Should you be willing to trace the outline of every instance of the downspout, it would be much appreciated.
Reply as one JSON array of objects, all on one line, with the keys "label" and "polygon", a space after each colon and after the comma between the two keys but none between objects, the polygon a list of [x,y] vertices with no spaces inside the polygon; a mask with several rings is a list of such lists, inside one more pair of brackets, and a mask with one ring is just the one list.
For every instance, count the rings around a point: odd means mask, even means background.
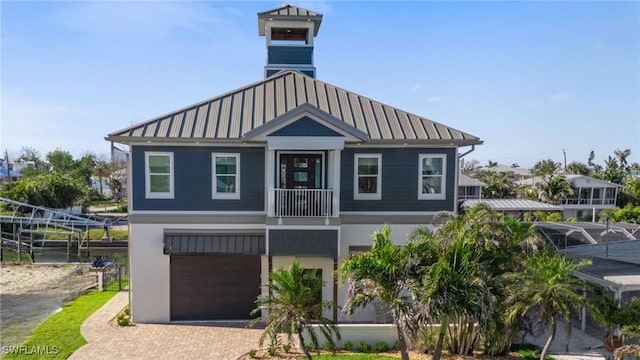
[{"label": "downspout", "polygon": [[460,159],[465,156],[474,151],[475,149],[475,145],[471,145],[471,149],[468,151],[462,154],[458,155],[458,159]]},{"label": "downspout", "polygon": [[471,145],[471,149],[468,151],[462,154],[458,155],[458,161],[456,162],[455,177],[454,200],[455,198],[454,207],[454,214],[458,215],[458,208],[460,207],[459,196],[459,176],[460,168],[459,170],[460,159],[475,150],[475,145]]}]

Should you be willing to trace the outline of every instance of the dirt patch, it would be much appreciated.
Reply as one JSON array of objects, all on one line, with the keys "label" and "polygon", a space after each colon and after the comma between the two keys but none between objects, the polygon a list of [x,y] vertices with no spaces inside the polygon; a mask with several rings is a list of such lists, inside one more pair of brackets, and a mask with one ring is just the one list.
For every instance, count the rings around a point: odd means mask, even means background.
[{"label": "dirt patch", "polygon": [[0,319],[1,323],[0,334],[0,346],[13,345],[18,345],[26,339],[40,323],[52,314],[60,310],[64,303],[73,299],[93,282],[92,278],[85,275],[89,265],[48,265],[25,264],[21,265],[1,265],[0,270]]}]

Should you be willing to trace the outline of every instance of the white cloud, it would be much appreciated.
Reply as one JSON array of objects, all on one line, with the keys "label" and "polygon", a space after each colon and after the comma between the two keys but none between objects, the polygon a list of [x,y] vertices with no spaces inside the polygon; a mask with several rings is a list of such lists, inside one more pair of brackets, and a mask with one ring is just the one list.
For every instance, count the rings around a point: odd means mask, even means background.
[{"label": "white cloud", "polygon": [[412,91],[418,91],[422,90],[423,87],[421,85],[417,84],[410,87],[411,92]]},{"label": "white cloud", "polygon": [[572,95],[565,93],[555,93],[548,98],[548,101],[552,103],[566,103],[570,102],[574,100],[574,98]]}]

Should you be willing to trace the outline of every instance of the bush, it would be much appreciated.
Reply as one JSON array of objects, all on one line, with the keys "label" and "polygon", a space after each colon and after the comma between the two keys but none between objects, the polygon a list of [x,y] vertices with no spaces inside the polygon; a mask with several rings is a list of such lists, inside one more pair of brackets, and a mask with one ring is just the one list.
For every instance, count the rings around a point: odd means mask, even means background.
[{"label": "bush", "polygon": [[291,344],[283,344],[282,347],[285,352],[285,353],[289,353],[292,347]]},{"label": "bush", "polygon": [[387,343],[383,342],[377,342],[375,346],[376,352],[379,353],[388,352],[390,349],[390,347]]},{"label": "bush", "polygon": [[363,341],[360,341],[357,347],[359,352],[366,353],[370,352],[372,348],[371,345]]},{"label": "bush", "polygon": [[400,351],[400,345],[399,341],[396,341],[393,345],[392,349],[395,351]]},{"label": "bush", "polygon": [[251,349],[248,353],[248,354],[251,358],[255,358],[256,354],[257,354],[257,350],[255,349]]},{"label": "bush", "polygon": [[346,351],[350,351],[353,350],[353,343],[350,341],[348,340],[344,342],[342,346],[342,349]]},{"label": "bush", "polygon": [[336,349],[335,346],[328,341],[323,344],[322,349],[325,351],[335,353]]}]

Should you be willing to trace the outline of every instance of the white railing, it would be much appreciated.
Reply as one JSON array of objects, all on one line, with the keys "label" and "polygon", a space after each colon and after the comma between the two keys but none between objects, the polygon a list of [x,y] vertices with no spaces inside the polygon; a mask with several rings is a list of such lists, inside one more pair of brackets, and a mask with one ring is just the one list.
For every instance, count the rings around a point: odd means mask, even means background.
[{"label": "white railing", "polygon": [[274,216],[277,217],[330,217],[334,216],[333,211],[333,189],[273,189],[275,203]]}]

